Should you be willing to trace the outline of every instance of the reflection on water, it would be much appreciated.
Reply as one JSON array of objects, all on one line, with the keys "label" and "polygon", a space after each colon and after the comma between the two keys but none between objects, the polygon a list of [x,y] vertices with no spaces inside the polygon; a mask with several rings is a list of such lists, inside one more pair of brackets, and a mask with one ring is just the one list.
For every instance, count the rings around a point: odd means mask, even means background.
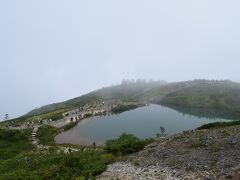
[{"label": "reflection on water", "polygon": [[240,118],[240,114],[236,112],[230,112],[225,110],[221,110],[208,108],[199,108],[185,107],[169,105],[165,105],[165,106],[175,110],[185,115],[192,115],[200,118],[217,119],[224,119],[239,120]]},{"label": "reflection on water", "polygon": [[92,145],[94,141],[98,145],[102,144],[108,139],[112,139],[117,137],[123,133],[131,133],[141,138],[145,138],[154,137],[160,133],[163,133],[169,135],[180,132],[186,130],[194,129],[204,124],[217,121],[225,121],[232,118],[222,118],[218,113],[215,117],[213,112],[209,113],[205,112],[201,117],[199,111],[193,111],[187,114],[186,113],[186,109],[180,111],[178,108],[178,111],[167,107],[156,105],[151,105],[146,107],[142,107],[134,110],[125,112],[117,115],[97,117],[86,119],[79,122],[78,125],[71,129],[56,136],[54,140],[58,143],[67,143],[87,145]]}]

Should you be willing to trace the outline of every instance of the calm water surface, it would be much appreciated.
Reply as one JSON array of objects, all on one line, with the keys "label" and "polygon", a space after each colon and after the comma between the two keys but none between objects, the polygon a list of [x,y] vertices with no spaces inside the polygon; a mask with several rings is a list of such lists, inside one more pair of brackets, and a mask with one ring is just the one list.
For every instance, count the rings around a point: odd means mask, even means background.
[{"label": "calm water surface", "polygon": [[168,135],[180,132],[186,130],[194,129],[204,124],[216,121],[226,121],[226,119],[216,118],[197,117],[180,113],[174,110],[163,106],[155,105],[150,105],[150,106],[138,108],[134,110],[128,111],[117,115],[105,116],[100,117],[100,116],[87,119],[80,121],[77,126],[56,136],[55,139],[56,143],[70,143],[74,144],[91,145],[94,141],[98,145],[104,144],[105,140],[116,138],[124,132],[133,134],[141,138],[145,138],[154,137],[160,132],[160,127],[164,127]]}]

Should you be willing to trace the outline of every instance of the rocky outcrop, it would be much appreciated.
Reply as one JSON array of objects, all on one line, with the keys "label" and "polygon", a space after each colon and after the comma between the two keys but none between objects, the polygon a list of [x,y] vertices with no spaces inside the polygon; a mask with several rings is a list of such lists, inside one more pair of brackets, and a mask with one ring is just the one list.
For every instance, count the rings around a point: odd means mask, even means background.
[{"label": "rocky outcrop", "polygon": [[106,171],[98,178],[107,179],[153,179],[213,179],[240,179],[239,172],[240,174],[240,126],[233,126],[231,127],[218,129],[204,130],[197,130],[184,132],[164,139],[158,140],[144,148],[144,150],[130,156],[124,161],[109,165]]}]

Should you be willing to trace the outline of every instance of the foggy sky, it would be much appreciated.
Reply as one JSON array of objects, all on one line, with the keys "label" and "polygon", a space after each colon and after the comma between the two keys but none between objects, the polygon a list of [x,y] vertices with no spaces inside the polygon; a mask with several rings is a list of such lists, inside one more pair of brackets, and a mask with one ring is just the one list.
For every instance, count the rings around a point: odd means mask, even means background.
[{"label": "foggy sky", "polygon": [[124,78],[142,78],[158,80],[175,81],[186,80],[198,78],[217,79],[229,79],[240,82],[240,19],[240,0],[166,0],[120,0],[116,1],[110,0],[41,0],[37,1],[27,0],[0,0],[0,85],[0,119],[8,112],[12,118],[21,115],[36,107],[69,99],[102,87],[119,83]]}]

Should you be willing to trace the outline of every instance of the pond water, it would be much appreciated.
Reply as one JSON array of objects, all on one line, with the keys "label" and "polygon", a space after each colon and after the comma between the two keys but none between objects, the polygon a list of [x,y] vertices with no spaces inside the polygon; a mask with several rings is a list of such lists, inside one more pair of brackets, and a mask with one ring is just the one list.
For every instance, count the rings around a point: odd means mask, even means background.
[{"label": "pond water", "polygon": [[204,124],[213,122],[218,121],[225,121],[228,119],[216,118],[212,116],[209,118],[205,116],[203,117],[190,115],[181,113],[175,110],[171,109],[167,107],[156,105],[151,104],[150,106],[142,107],[138,108],[134,110],[124,112],[120,114],[108,116],[99,116],[82,120],[76,126],[71,129],[56,136],[55,139],[56,143],[67,143],[87,145],[92,145],[94,141],[98,145],[102,145],[106,140],[115,138],[125,132],[133,134],[138,137],[143,138],[156,137],[156,134],[160,132],[160,127],[165,127],[165,133],[169,135],[187,130],[194,129]]}]

